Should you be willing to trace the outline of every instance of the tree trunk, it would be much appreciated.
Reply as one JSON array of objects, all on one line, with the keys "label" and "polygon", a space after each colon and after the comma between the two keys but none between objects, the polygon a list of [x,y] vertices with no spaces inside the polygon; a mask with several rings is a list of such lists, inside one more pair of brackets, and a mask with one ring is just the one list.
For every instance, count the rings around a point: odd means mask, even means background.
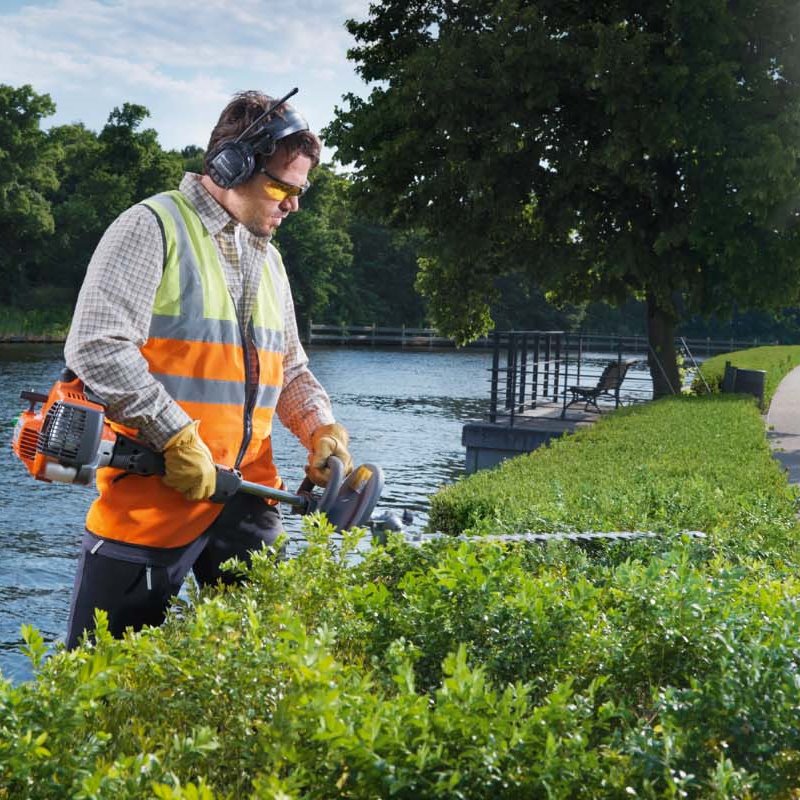
[{"label": "tree trunk", "polygon": [[648,293],[647,298],[647,329],[649,345],[648,362],[654,389],[654,399],[665,396],[680,393],[681,388],[674,342],[674,333],[675,321],[673,315],[659,305],[655,297]]}]

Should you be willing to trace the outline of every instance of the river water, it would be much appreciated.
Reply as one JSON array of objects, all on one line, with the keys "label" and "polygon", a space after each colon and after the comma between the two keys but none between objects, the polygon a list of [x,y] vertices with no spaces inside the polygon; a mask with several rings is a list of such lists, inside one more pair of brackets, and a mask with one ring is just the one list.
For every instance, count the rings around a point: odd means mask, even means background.
[{"label": "river water", "polygon": [[[409,509],[415,516],[412,533],[424,526],[429,495],[463,474],[465,453],[460,441],[464,421],[481,418],[488,408],[491,354],[483,351],[428,351],[328,348],[316,347],[309,352],[312,369],[331,395],[337,419],[351,431],[351,451],[356,463],[372,462],[382,466],[387,483],[377,509]],[[63,365],[61,347],[56,345],[0,345],[0,580],[0,672],[16,681],[30,677],[28,663],[20,651],[22,623],[36,625],[47,642],[54,642],[64,635],[75,568],[85,513],[95,493],[90,488],[37,482],[30,478],[9,447],[15,418],[22,409],[19,392],[27,388],[47,393]],[[276,461],[289,490],[297,489],[302,479],[306,452],[279,423],[274,432]],[[286,516],[288,533],[296,542],[299,538],[299,518]],[[584,374],[588,379],[600,369],[590,364]]]}]

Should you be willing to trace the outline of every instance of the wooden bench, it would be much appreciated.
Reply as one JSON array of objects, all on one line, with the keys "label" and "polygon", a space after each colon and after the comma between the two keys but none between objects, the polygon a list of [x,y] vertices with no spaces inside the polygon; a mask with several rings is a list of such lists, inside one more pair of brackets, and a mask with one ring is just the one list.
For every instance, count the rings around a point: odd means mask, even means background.
[{"label": "wooden bench", "polygon": [[637,360],[630,361],[611,361],[604,368],[595,386],[569,386],[572,397],[562,411],[561,418],[565,417],[566,411],[570,406],[578,402],[585,402],[584,411],[588,412],[591,405],[598,413],[602,413],[597,401],[600,396],[610,396],[617,399],[620,386],[624,380],[628,370]]}]

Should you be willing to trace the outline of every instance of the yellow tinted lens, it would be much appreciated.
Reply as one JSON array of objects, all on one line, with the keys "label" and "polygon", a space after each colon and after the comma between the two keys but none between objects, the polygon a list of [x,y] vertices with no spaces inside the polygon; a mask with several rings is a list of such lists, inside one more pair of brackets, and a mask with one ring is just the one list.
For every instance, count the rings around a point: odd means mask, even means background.
[{"label": "yellow tinted lens", "polygon": [[264,185],[264,192],[270,199],[279,202],[285,200],[291,193],[288,187],[284,187],[270,181]]}]

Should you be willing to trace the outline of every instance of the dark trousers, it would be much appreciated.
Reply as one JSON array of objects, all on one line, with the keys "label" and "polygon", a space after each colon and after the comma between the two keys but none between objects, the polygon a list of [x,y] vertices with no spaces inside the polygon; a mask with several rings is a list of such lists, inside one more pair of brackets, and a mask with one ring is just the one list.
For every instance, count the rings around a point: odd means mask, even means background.
[{"label": "dark trousers", "polygon": [[119,638],[128,627],[138,631],[145,625],[161,625],[172,598],[177,594],[190,569],[201,586],[213,585],[218,581],[235,584],[239,579],[233,574],[220,571],[220,564],[235,556],[249,565],[251,552],[273,544],[283,530],[278,509],[251,495],[237,494],[226,505],[212,525],[197,539],[185,546],[167,549],[137,546],[98,537],[87,531],[84,535],[74,586],[66,642],[67,649],[75,648],[85,631],[93,631],[95,608],[107,611],[110,634]]}]

